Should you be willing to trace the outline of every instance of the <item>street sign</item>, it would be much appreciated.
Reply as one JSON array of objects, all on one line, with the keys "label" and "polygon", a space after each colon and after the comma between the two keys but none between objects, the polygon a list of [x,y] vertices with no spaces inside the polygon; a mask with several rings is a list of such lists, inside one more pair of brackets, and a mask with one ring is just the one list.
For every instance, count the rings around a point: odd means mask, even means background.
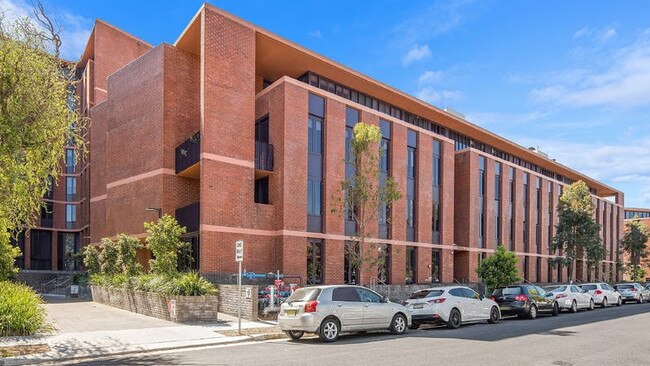
[{"label": "street sign", "polygon": [[237,240],[236,243],[235,258],[236,262],[243,262],[244,250],[244,244],[243,240]]}]

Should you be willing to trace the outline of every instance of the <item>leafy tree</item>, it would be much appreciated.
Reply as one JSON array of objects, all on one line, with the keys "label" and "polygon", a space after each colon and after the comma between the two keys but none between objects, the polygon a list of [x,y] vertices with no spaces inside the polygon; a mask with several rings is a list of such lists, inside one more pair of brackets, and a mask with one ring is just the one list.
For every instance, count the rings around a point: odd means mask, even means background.
[{"label": "leafy tree", "polygon": [[108,238],[102,238],[100,245],[102,249],[99,255],[100,270],[101,274],[107,275],[111,276],[116,274],[121,273],[121,271],[118,265],[118,257],[119,257],[117,244]]},{"label": "leafy tree", "polygon": [[139,239],[135,237],[123,234],[119,234],[117,242],[117,253],[118,251],[117,265],[121,272],[122,273],[128,276],[135,276],[142,272],[142,267],[137,259],[137,249],[143,248],[143,246]]},{"label": "leafy tree", "polygon": [[74,66],[63,62],[59,56],[61,42],[56,25],[49,19],[39,2],[35,13],[37,24],[25,17],[9,23],[0,13],[0,168],[0,238],[0,278],[12,273],[14,260],[21,252],[9,248],[10,237],[4,233],[10,232],[16,235],[24,228],[32,227],[43,203],[41,199],[49,188],[50,177],[58,177],[65,154],[64,146],[71,142],[83,153],[84,148],[83,135],[88,121],[79,116],[76,108],[69,108],[76,104],[76,95],[70,91],[74,88]]},{"label": "leafy tree", "polygon": [[492,292],[495,288],[509,285],[522,281],[518,274],[518,260],[514,252],[508,251],[504,245],[498,245],[493,255],[482,260],[475,270],[482,282],[486,285],[488,292]]},{"label": "leafy tree", "polygon": [[[346,215],[349,219],[355,223],[355,234],[351,236],[352,243],[359,243],[345,246],[345,252],[348,259],[349,266],[359,268],[365,263],[368,269],[382,267],[385,256],[375,255],[375,245],[366,246],[366,238],[372,235],[371,225],[378,219],[379,210],[389,206],[395,201],[400,199],[402,195],[392,177],[387,177],[380,185],[380,172],[379,159],[386,153],[379,148],[382,136],[378,126],[360,122],[354,126],[351,144],[350,158],[355,168],[354,176],[349,179],[342,181],[339,195],[335,197],[331,212],[338,212],[340,216]],[[353,272],[349,270],[349,275]]]},{"label": "leafy tree", "polygon": [[620,246],[623,251],[628,254],[631,266],[640,266],[642,259],[648,255],[647,248],[647,243],[650,236],[650,232],[645,224],[638,220],[634,220],[626,222],[626,230]]},{"label": "leafy tree", "polygon": [[551,245],[551,251],[561,250],[565,259],[564,263],[568,268],[569,279],[573,280],[573,266],[576,260],[585,260],[589,270],[603,259],[606,253],[600,238],[600,225],[596,223],[593,217],[594,205],[587,185],[581,181],[577,181],[565,188],[563,193],[559,200],[558,209],[559,222],[557,226],[556,234]]},{"label": "leafy tree", "polygon": [[645,272],[644,268],[640,265],[630,265],[625,268],[625,270],[630,276],[632,281],[635,282],[641,282],[645,280]]},{"label": "leafy tree", "polygon": [[100,253],[96,245],[89,245],[84,248],[83,253],[83,263],[87,271],[91,274],[99,274],[101,271]]},{"label": "leafy tree", "polygon": [[15,259],[20,256],[20,249],[10,244],[10,235],[8,231],[4,230],[0,230],[0,282],[14,277],[18,270],[15,266]]},{"label": "leafy tree", "polygon": [[154,259],[150,259],[150,268],[152,273],[170,277],[175,277],[178,273],[178,254],[188,243],[182,241],[180,237],[186,232],[186,228],[179,225],[175,218],[169,215],[165,215],[157,221],[159,222],[150,222],[144,224],[148,234],[146,240],[147,248],[152,252]]}]

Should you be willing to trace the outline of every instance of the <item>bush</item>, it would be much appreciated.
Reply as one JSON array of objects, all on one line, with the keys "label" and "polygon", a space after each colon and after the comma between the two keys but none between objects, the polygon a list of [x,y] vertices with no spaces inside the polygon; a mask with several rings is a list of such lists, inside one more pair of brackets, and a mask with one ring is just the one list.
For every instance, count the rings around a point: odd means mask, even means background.
[{"label": "bush", "polygon": [[43,328],[45,320],[45,313],[40,296],[37,295],[34,290],[27,286],[10,282],[4,281],[0,283],[0,312],[0,336],[15,336],[32,335]]},{"label": "bush", "polygon": [[15,259],[21,255],[20,249],[17,247],[12,245],[10,241],[10,233],[0,229],[0,281],[9,279],[14,277],[19,270],[15,267]]},{"label": "bush", "polygon": [[84,248],[83,253],[83,263],[89,274],[98,274],[101,270],[100,253],[95,245],[89,245]]},{"label": "bush", "polygon": [[175,280],[175,284],[173,292],[174,295],[185,296],[202,296],[215,294],[217,291],[214,285],[202,277],[197,273],[188,273],[184,274],[179,278]]},{"label": "bush", "polygon": [[116,243],[107,238],[103,238],[101,241],[101,247],[102,249],[99,255],[100,271],[102,274],[109,275],[113,275],[117,273],[121,272],[118,266],[118,248]]},{"label": "bush", "polygon": [[169,215],[165,215],[156,222],[144,223],[148,235],[146,239],[147,247],[151,252],[154,258],[149,261],[152,273],[168,277],[174,277],[178,275],[178,254],[188,243],[181,241],[180,236],[186,232],[186,228],[179,225],[175,218]]},{"label": "bush", "polygon": [[492,292],[495,288],[509,285],[521,281],[521,279],[518,275],[518,270],[517,266],[518,260],[514,252],[508,251],[503,245],[499,245],[493,255],[482,260],[476,270],[479,277],[485,284],[489,292]]},{"label": "bush", "polygon": [[142,245],[138,238],[123,234],[118,235],[117,248],[117,266],[119,271],[129,276],[134,276],[138,274],[142,271],[142,267],[137,260],[137,249],[142,248]]}]

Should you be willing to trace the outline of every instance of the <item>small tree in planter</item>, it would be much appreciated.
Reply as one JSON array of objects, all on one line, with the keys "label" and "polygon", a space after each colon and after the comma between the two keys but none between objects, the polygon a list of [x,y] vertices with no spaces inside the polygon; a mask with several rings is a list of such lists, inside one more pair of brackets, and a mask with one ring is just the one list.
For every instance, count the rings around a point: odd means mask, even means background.
[{"label": "small tree in planter", "polygon": [[121,272],[122,273],[128,276],[135,276],[141,273],[142,267],[137,260],[137,249],[142,248],[143,246],[138,238],[123,234],[118,235],[117,247],[118,255],[117,264]]},{"label": "small tree in planter", "polygon": [[112,276],[121,272],[118,266],[118,248],[115,242],[112,241],[108,238],[103,238],[100,245],[102,249],[99,255],[100,270],[101,274],[105,275]]},{"label": "small tree in planter", "polygon": [[147,247],[152,252],[154,259],[149,260],[151,273],[161,275],[168,277],[174,277],[178,275],[178,254],[183,248],[189,244],[181,240],[180,236],[186,233],[186,228],[179,225],[175,218],[169,215],[164,215],[156,223],[150,222],[144,224],[148,234],[146,241]]},{"label": "small tree in planter", "polygon": [[100,253],[96,245],[87,245],[83,251],[83,262],[84,266],[90,275],[99,274],[101,271]]},{"label": "small tree in planter", "polygon": [[493,255],[482,260],[476,270],[477,273],[482,282],[486,285],[487,289],[490,293],[496,288],[510,285],[522,281],[518,274],[517,264],[518,260],[514,252],[508,251],[503,245],[499,245]]}]

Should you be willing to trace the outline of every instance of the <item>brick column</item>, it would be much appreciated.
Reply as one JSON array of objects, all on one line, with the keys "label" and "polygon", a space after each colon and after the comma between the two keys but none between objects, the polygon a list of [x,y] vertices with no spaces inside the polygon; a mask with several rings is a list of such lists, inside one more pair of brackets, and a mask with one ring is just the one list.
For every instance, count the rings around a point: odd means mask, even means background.
[{"label": "brick column", "polygon": [[405,272],[406,268],[405,255],[406,247],[399,245],[391,245],[390,266],[390,276],[389,283],[393,285],[405,284]]},{"label": "brick column", "polygon": [[416,278],[418,283],[422,284],[431,283],[431,260],[432,252],[431,248],[423,247],[417,247],[417,273]]}]

